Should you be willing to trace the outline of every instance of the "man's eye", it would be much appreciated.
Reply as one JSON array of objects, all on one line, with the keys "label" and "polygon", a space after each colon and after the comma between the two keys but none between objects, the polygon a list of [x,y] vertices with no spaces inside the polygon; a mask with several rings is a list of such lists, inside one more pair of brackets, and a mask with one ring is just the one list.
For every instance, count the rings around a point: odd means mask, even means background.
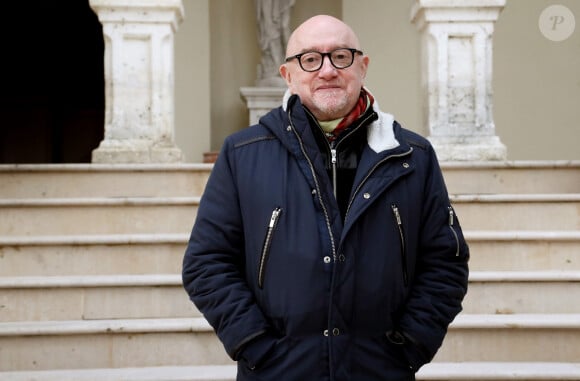
[{"label": "man's eye", "polygon": [[312,63],[318,61],[318,58],[314,56],[306,56],[304,57],[303,55],[303,61],[307,63]]}]

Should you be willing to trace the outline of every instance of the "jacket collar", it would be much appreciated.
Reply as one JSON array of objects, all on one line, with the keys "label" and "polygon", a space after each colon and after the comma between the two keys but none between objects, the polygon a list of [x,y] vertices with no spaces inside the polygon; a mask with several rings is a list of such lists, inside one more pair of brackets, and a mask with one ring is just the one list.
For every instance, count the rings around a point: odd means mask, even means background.
[{"label": "jacket collar", "polygon": [[[371,149],[377,153],[396,148],[400,145],[399,141],[396,139],[394,131],[394,124],[395,120],[393,115],[381,111],[375,96],[375,99],[373,109],[379,117],[369,125],[367,131],[367,142]],[[286,111],[291,107],[297,97],[290,93],[290,89],[287,89],[283,97],[282,106],[283,110]],[[365,86],[365,91],[370,92]],[[296,110],[295,106],[292,110]]]}]

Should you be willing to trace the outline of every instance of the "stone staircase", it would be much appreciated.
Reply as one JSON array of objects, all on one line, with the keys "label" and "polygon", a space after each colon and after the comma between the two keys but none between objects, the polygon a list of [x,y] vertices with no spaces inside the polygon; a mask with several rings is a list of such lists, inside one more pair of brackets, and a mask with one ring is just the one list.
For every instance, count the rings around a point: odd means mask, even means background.
[{"label": "stone staircase", "polygon": [[[208,324],[189,301],[180,283],[181,261],[203,187],[212,166],[205,164],[179,165],[42,165],[0,166],[0,381],[165,380],[234,381],[236,365],[228,359]],[[580,380],[580,162],[511,162],[507,163],[443,163],[444,175],[472,251],[470,285],[463,311],[451,325],[448,336],[433,362],[420,370],[418,380]]]}]

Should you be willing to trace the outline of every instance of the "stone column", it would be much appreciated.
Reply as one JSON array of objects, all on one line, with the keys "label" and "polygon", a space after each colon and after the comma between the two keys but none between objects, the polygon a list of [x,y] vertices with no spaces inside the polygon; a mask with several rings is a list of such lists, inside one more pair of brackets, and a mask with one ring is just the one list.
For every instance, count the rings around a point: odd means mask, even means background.
[{"label": "stone column", "polygon": [[417,27],[421,34],[422,54],[422,83],[424,94],[424,112],[430,139],[441,161],[459,160],[470,161],[505,160],[507,155],[506,148],[495,134],[495,128],[492,111],[492,36],[495,22],[505,5],[505,0],[415,0],[411,12],[411,20]]},{"label": "stone column", "polygon": [[161,163],[182,161],[182,151],[174,144],[174,36],[179,23],[183,20],[184,12],[181,0],[89,0],[90,6],[96,13],[102,25],[105,43],[105,79],[106,85],[105,136],[98,148],[93,151],[92,158],[93,163]]}]

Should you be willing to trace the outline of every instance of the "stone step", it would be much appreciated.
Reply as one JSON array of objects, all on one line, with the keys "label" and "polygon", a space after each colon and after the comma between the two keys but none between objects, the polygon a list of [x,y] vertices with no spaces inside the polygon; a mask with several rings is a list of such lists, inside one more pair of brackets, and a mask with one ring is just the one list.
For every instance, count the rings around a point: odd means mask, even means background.
[{"label": "stone step", "polygon": [[101,275],[123,274],[130,275],[164,273],[177,274],[181,272],[182,262],[189,234],[110,234],[112,235],[26,236],[0,237],[0,276],[16,276]]},{"label": "stone step", "polygon": [[471,253],[470,262],[470,270],[487,271],[491,270],[502,271],[522,270],[520,271],[551,270],[580,271],[580,231],[469,231],[464,231],[465,237],[469,244]]},{"label": "stone step", "polygon": [[0,372],[0,381],[121,381],[231,381],[235,381],[236,375],[236,365],[202,365],[198,366],[168,366],[132,368],[75,369],[31,371]]},{"label": "stone step", "polygon": [[0,323],[0,371],[67,369],[116,368],[185,365],[226,365],[232,363],[205,318],[193,318],[102,320],[19,322]]},{"label": "stone step", "polygon": [[28,165],[0,165],[0,194],[2,198],[87,198],[94,197],[98,198],[107,197],[188,197],[201,195],[212,167],[210,164],[66,164],[46,164],[38,165],[30,164]]},{"label": "stone step", "polygon": [[580,314],[580,303],[570,303],[571,299],[580,301],[580,271],[493,271],[485,272],[479,271],[470,273],[469,289],[463,305],[465,314],[537,314],[548,313],[571,314]]},{"label": "stone step", "polygon": [[[139,197],[200,196],[212,168],[211,164],[47,164],[38,165],[26,164],[24,165],[0,165],[0,194],[5,198],[50,198],[111,197]],[[580,193],[580,161],[511,161],[507,162],[470,162],[440,163],[450,194],[539,193]]]},{"label": "stone step", "polygon": [[0,200],[0,208],[2,215],[0,222],[0,236],[11,236],[97,234],[114,234],[131,233],[135,234],[152,233],[189,233],[194,222],[200,197],[140,198],[118,197],[120,198],[34,199]]},{"label": "stone step", "polygon": [[444,177],[450,194],[516,194],[537,193],[541,194],[560,193],[580,193],[580,161],[511,161],[507,162],[442,162],[441,165]]},{"label": "stone step", "polygon": [[[38,371],[0,372],[0,381],[146,381],[235,381],[236,365],[206,365],[204,366],[172,366],[156,367],[104,369],[74,369]],[[547,381],[557,380],[561,381],[580,380],[580,363],[540,362],[531,363],[525,362],[473,362],[453,363],[434,363],[428,364],[421,368],[416,377],[418,381],[424,380],[453,381]]]},{"label": "stone step", "polygon": [[[33,236],[0,236],[0,276],[108,275],[115,274],[180,273],[183,256],[190,233],[185,234],[136,234]],[[469,268],[473,271],[502,271],[519,270],[523,271],[552,270],[580,271],[580,231],[464,231],[465,236],[470,245],[471,256]]]},{"label": "stone step", "polygon": [[64,276],[40,277],[0,277],[0,304],[1,308],[0,322],[35,321],[118,319],[195,317],[200,315],[183,288],[180,275],[175,274],[155,275]]},{"label": "stone step", "polygon": [[[0,322],[59,320],[80,320],[190,317],[201,316],[183,289],[180,274],[146,275],[57,276],[45,277],[0,277],[0,304],[2,311]],[[580,305],[569,300],[580,300],[580,272],[566,271],[506,272],[477,272],[471,271],[469,290],[464,303],[464,312],[471,314],[580,313]]]},{"label": "stone step", "polygon": [[506,362],[501,361],[497,362],[458,362],[436,363],[427,364],[418,371],[417,380],[463,381],[502,381],[517,380],[524,381],[573,380],[580,380],[580,362]]},{"label": "stone step", "polygon": [[[0,221],[0,236],[52,235],[141,233],[189,233],[195,217],[200,197],[141,198],[121,197],[116,198],[40,199],[0,199],[0,207],[2,214]],[[580,194],[474,195],[453,196],[451,200],[456,209],[464,230],[547,230],[580,231]]]},{"label": "stone step", "polygon": [[[0,323],[0,372],[26,370],[115,368],[186,365],[226,365],[231,363],[207,322],[202,318],[153,319]],[[438,363],[457,362],[577,362],[580,357],[580,314],[478,315],[460,314],[451,325],[447,336],[434,361]]]},{"label": "stone step", "polygon": [[580,194],[499,194],[495,195],[468,195],[452,196],[451,199],[464,230],[505,230],[509,231],[522,230],[540,231],[545,230],[580,231]]},{"label": "stone step", "polygon": [[474,314],[460,313],[450,326],[448,333],[441,348],[435,357],[434,362],[469,362],[473,361],[514,362],[577,362],[580,357],[580,314],[514,314],[510,315]]}]

